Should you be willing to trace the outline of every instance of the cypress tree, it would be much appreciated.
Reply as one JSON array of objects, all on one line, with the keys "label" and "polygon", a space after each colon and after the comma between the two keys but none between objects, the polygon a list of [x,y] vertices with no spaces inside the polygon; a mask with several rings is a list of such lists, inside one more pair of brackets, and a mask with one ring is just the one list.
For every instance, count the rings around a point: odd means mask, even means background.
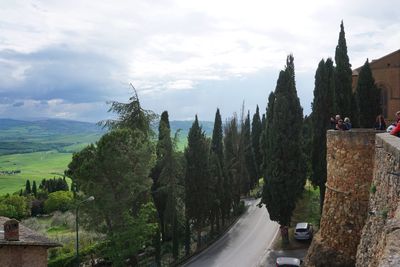
[{"label": "cypress tree", "polygon": [[160,177],[166,163],[165,157],[168,150],[172,149],[172,145],[170,137],[170,127],[168,113],[166,110],[161,115],[158,131],[158,141],[156,149],[156,162],[154,167],[153,167],[150,175],[153,181],[151,189],[152,194],[155,205],[157,210],[160,223],[160,227],[162,239],[164,240],[166,239],[165,232],[165,226],[164,213],[166,208],[167,202],[167,196],[166,191],[161,189],[161,184]]},{"label": "cypress tree", "polygon": [[242,129],[242,136],[244,145],[245,163],[245,164],[249,178],[247,189],[252,189],[256,183],[258,179],[257,166],[255,159],[252,143],[252,139],[250,125],[250,115],[249,111],[244,122],[244,126]]},{"label": "cypress tree", "polygon": [[223,172],[223,161],[224,157],[223,152],[223,141],[222,122],[220,112],[218,108],[215,115],[214,125],[211,143],[210,152],[210,173],[212,177],[213,182],[214,194],[214,203],[212,213],[215,217],[215,221],[217,230],[218,233],[220,229],[220,217],[222,217],[222,213],[223,193],[224,193],[223,186],[223,181],[225,178]]},{"label": "cypress tree", "polygon": [[[281,226],[282,237],[285,242],[289,241],[285,231],[290,224],[292,215],[296,202],[301,195],[303,191],[305,180],[305,167],[302,148],[302,127],[303,117],[301,108],[295,85],[295,78],[293,56],[289,54],[285,70],[280,72],[275,91],[275,99],[273,103],[272,119],[267,117],[267,129],[266,134],[268,162],[266,172],[265,185],[263,189],[262,201],[268,210],[271,220],[277,221]],[[268,126],[270,119],[272,123]]]},{"label": "cypress tree", "polygon": [[367,59],[360,71],[355,95],[358,106],[360,127],[365,128],[372,128],[374,124],[376,116],[381,113],[380,96],[380,92],[376,85],[373,77],[368,59]]},{"label": "cypress tree", "polygon": [[351,114],[351,108],[352,86],[352,73],[351,66],[348,55],[345,35],[343,21],[342,21],[340,26],[340,30],[338,42],[335,53],[335,61],[336,65],[335,72],[335,92],[337,107],[337,112],[344,117],[349,116],[353,117],[353,114]]},{"label": "cypress tree", "polygon": [[32,188],[32,193],[33,193],[36,198],[37,196],[37,188],[36,183],[37,182],[33,181]]},{"label": "cypress tree", "polygon": [[262,171],[264,178],[264,187],[265,185],[265,181],[267,180],[269,173],[267,169],[272,156],[269,152],[271,145],[270,140],[271,132],[272,128],[273,114],[275,99],[275,93],[271,92],[268,98],[268,102],[266,111],[266,115],[267,116],[263,115],[263,130],[260,142],[261,147],[263,156]]},{"label": "cypress tree", "polygon": [[311,157],[313,174],[311,177],[311,181],[314,186],[318,186],[320,190],[320,202],[321,212],[323,207],[325,192],[325,186],[327,175],[326,146],[326,132],[330,127],[330,118],[334,113],[335,108],[333,63],[331,59],[327,59],[327,61],[321,60],[318,66],[315,76],[314,98],[312,106],[312,159]]},{"label": "cypress tree", "polygon": [[257,105],[255,114],[253,115],[252,124],[251,135],[252,143],[252,147],[254,154],[256,165],[257,178],[255,182],[258,184],[258,180],[262,174],[261,175],[262,165],[262,159],[263,159],[261,150],[260,145],[260,140],[262,133],[262,123],[260,118],[259,109],[258,105]]},{"label": "cypress tree", "polygon": [[27,195],[31,194],[31,187],[30,182],[28,179],[26,182],[25,188],[25,192]]},{"label": "cypress tree", "polygon": [[227,217],[229,218],[231,207],[235,210],[238,206],[240,201],[241,189],[240,164],[238,156],[239,152],[239,148],[240,138],[238,131],[237,119],[235,115],[225,126],[224,133],[225,131],[224,142],[224,157],[225,155],[224,163],[226,170],[227,179],[226,180],[226,184],[224,184],[225,196],[226,197],[224,209],[227,213]]},{"label": "cypress tree", "polygon": [[197,231],[197,249],[200,249],[201,245],[201,232],[210,209],[209,196],[210,175],[209,172],[209,146],[205,134],[200,126],[196,115],[195,120],[189,131],[188,138],[188,145],[185,151],[186,164],[185,189],[185,198],[187,214],[192,221]]}]

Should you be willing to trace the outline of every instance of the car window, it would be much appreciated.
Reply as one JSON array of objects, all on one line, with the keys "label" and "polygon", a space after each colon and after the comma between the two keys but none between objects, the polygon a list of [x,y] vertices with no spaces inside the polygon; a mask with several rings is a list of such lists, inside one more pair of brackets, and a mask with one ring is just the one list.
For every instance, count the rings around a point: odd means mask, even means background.
[{"label": "car window", "polygon": [[301,228],[300,229],[296,229],[296,232],[306,232],[309,230]]}]

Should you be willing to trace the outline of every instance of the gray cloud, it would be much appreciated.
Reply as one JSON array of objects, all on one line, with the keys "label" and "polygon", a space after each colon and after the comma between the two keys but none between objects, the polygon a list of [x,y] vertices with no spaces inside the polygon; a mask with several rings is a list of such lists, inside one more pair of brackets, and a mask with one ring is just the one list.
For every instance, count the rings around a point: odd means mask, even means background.
[{"label": "gray cloud", "polygon": [[113,73],[121,70],[121,65],[115,61],[105,56],[89,52],[74,51],[65,46],[44,49],[37,52],[29,53],[22,53],[10,50],[6,50],[0,51],[0,59],[9,63],[1,65],[8,68],[8,72],[4,72],[0,73],[0,81],[6,81],[0,83],[0,97],[6,97],[14,99],[30,99],[39,100],[62,99],[71,103],[105,101],[111,98],[120,85],[118,81],[112,79]]}]

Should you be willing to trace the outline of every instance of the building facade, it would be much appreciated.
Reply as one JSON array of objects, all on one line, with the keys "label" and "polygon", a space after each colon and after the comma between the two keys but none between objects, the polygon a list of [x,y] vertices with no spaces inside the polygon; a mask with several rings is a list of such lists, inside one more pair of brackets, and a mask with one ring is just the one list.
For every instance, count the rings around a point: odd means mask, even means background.
[{"label": "building facade", "polygon": [[[376,83],[379,89],[381,89],[381,93],[382,115],[390,121],[395,121],[395,113],[400,110],[400,49],[380,58],[372,61],[370,63],[371,70]],[[353,70],[352,77],[352,87],[354,92],[356,88],[359,74],[361,67]]]},{"label": "building facade", "polygon": [[60,246],[60,244],[56,243],[28,228],[22,225],[16,220],[0,216],[0,225],[4,225],[4,231],[0,231],[0,267],[47,267],[47,260],[48,258],[47,249],[54,247]]}]

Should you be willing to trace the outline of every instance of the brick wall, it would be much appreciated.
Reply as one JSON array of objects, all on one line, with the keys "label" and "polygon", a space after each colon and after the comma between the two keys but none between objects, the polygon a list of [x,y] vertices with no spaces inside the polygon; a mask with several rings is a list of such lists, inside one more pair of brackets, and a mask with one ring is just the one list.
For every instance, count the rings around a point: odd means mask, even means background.
[{"label": "brick wall", "polygon": [[16,246],[4,245],[0,247],[0,266],[3,267],[47,267],[47,250],[45,247],[37,246]]}]

